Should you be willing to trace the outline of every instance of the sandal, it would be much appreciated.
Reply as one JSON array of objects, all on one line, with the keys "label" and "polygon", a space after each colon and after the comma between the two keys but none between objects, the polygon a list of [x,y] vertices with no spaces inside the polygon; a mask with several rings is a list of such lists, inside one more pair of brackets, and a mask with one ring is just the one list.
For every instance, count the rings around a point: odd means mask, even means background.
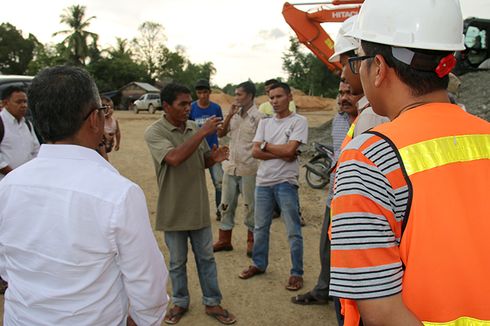
[{"label": "sandal", "polygon": [[[219,305],[215,306],[206,306],[206,311],[205,309],[206,314],[217,319],[220,323],[227,325],[229,325],[233,324],[237,321],[235,316],[227,311],[228,310],[224,309]],[[214,311],[209,310],[214,308]]]},{"label": "sandal", "polygon": [[255,266],[251,265],[246,269],[244,270],[238,276],[242,279],[248,279],[256,275],[262,274],[266,271],[261,270]]},{"label": "sandal", "polygon": [[184,315],[188,310],[187,308],[183,308],[175,305],[168,312],[164,318],[164,322],[168,324],[177,324]]},{"label": "sandal", "polygon": [[300,290],[303,286],[303,278],[300,276],[295,276],[293,275],[289,277],[288,284],[286,285],[286,289],[291,291],[295,291]]},{"label": "sandal", "polygon": [[323,299],[319,299],[315,297],[310,293],[312,292],[306,292],[305,294],[301,295],[295,295],[297,296],[291,298],[291,302],[295,304],[306,305],[319,305],[328,304],[328,300]]}]

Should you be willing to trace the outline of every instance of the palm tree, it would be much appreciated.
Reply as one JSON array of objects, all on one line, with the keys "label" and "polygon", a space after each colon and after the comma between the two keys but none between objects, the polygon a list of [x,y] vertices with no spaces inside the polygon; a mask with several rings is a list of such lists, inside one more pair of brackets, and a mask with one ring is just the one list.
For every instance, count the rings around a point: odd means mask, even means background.
[{"label": "palm tree", "polygon": [[133,54],[131,50],[127,39],[116,37],[116,46],[110,48],[106,51],[112,56],[110,57],[126,57],[131,58]]},{"label": "palm tree", "polygon": [[94,45],[97,41],[98,37],[97,33],[93,33],[86,30],[90,24],[90,21],[97,17],[93,16],[85,19],[85,13],[86,7],[81,5],[74,5],[65,9],[63,13],[60,16],[60,22],[68,25],[71,29],[56,32],[52,36],[61,35],[67,35],[66,37],[62,42],[68,49],[75,64],[85,65],[85,61],[89,53],[89,37]]}]

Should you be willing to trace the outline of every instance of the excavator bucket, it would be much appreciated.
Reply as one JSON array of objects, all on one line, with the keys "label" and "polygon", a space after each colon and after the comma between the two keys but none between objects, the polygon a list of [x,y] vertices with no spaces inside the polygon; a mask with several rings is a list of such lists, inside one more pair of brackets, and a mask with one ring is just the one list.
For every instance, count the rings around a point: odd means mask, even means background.
[{"label": "excavator bucket", "polygon": [[[282,13],[286,21],[296,34],[300,43],[304,44],[307,47],[326,65],[328,69],[334,72],[342,70],[340,63],[332,63],[328,61],[329,57],[333,55],[334,51],[334,42],[321,26],[320,23],[329,22],[342,22],[346,19],[359,12],[360,6],[343,8],[325,9],[310,13],[299,10],[291,4],[286,2],[283,7]],[[363,2],[360,0],[337,0],[332,4],[358,4]]]}]

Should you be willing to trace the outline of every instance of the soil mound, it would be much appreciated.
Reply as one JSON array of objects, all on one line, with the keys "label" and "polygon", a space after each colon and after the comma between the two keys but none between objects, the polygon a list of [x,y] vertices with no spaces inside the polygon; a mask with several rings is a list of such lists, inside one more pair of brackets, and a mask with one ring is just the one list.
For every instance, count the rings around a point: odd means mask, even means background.
[{"label": "soil mound", "polygon": [[[304,111],[314,111],[325,110],[330,111],[335,109],[336,103],[336,99],[317,97],[319,96],[308,96],[301,91],[294,89],[292,91],[294,100],[299,112]],[[217,103],[221,106],[223,110],[227,111],[233,102],[234,101],[234,97],[224,93],[219,90],[213,90],[210,96],[210,100]],[[265,94],[260,96],[256,98],[257,106],[269,100]]]},{"label": "soil mound", "polygon": [[459,102],[465,105],[467,111],[488,121],[490,121],[490,70],[484,70],[480,71],[467,73],[459,77],[462,81],[458,96],[458,102]]}]

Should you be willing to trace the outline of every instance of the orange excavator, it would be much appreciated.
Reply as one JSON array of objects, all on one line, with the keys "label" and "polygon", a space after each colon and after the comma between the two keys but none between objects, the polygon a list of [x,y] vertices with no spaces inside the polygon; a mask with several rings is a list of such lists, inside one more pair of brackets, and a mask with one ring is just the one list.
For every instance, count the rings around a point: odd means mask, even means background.
[{"label": "orange excavator", "polygon": [[[348,18],[359,13],[360,8],[364,0],[331,0],[331,1],[311,3],[299,3],[291,4],[287,2],[283,5],[283,9],[282,13],[286,21],[295,32],[299,41],[307,47],[326,65],[328,69],[334,72],[338,72],[342,69],[339,63],[332,63],[327,60],[334,52],[334,42],[327,32],[322,28],[321,23],[334,22],[342,22]],[[490,20],[471,17],[464,20],[464,29],[466,50],[457,52],[458,63],[454,71],[458,75],[479,69],[489,69],[490,65]],[[317,5],[316,8],[307,12],[300,10],[295,7],[301,5]]]},{"label": "orange excavator", "polygon": [[[307,47],[326,65],[328,69],[334,72],[339,72],[342,68],[340,63],[332,63],[328,61],[329,57],[334,54],[334,42],[327,32],[322,28],[321,23],[332,22],[341,22],[354,15],[358,14],[363,0],[335,0],[319,3],[301,3],[291,4],[287,2],[284,4],[282,13],[286,21],[294,31],[298,37],[298,41]],[[295,7],[301,5],[325,5],[308,12],[302,11]]]}]

